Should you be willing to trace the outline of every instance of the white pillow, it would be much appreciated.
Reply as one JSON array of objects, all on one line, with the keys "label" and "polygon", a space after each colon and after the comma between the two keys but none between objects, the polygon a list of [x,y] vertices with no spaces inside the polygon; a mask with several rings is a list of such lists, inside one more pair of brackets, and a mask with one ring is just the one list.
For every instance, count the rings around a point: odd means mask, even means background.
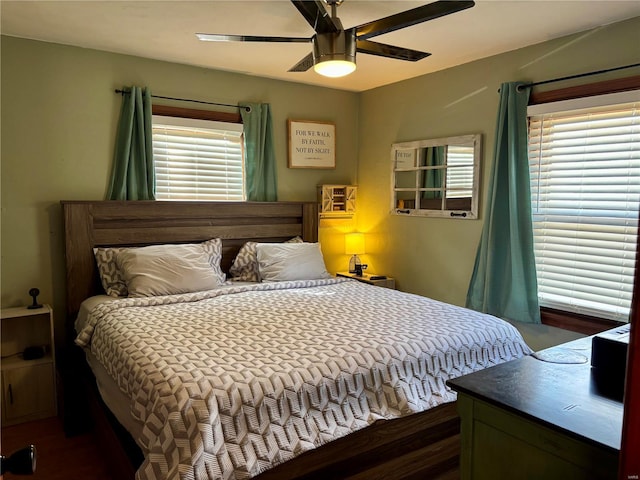
[{"label": "white pillow", "polygon": [[185,293],[214,289],[220,285],[220,280],[212,268],[207,254],[200,245],[159,245],[125,250],[116,253],[116,262],[126,282],[129,297],[139,297]]},{"label": "white pillow", "polygon": [[295,280],[306,280],[330,278],[325,266],[319,243],[257,243],[256,248],[260,276],[262,281],[269,282]]},{"label": "white pillow", "polygon": [[[116,256],[120,251],[133,250],[137,248],[135,247],[98,247],[93,249],[103,288],[108,295],[113,296],[128,296],[126,283],[123,276],[123,272],[119,269],[116,260]],[[220,283],[224,283],[226,277],[221,268],[220,264],[222,257],[222,240],[219,238],[214,238],[203,242],[195,244],[185,244],[191,246],[200,246],[208,256],[208,260]],[[170,247],[173,245],[170,244],[157,246],[160,247]],[[148,247],[136,247],[138,248],[146,248]]]}]

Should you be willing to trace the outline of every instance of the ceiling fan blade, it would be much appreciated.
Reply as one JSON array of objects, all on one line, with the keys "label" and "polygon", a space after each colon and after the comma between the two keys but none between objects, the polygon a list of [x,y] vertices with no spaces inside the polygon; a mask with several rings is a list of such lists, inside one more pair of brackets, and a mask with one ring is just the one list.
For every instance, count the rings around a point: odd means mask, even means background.
[{"label": "ceiling fan blade", "polygon": [[356,27],[356,34],[358,39],[364,40],[371,37],[387,33],[457,12],[475,6],[475,1],[449,0],[440,0],[429,4],[409,10],[374,21]]},{"label": "ceiling fan blade", "polygon": [[287,71],[291,72],[304,72],[310,69],[314,64],[313,54],[311,53],[306,56],[294,66]]},{"label": "ceiling fan blade", "polygon": [[321,0],[290,0],[304,17],[305,19],[317,33],[336,33],[341,29],[340,25],[337,25],[331,17]]},{"label": "ceiling fan blade", "polygon": [[424,52],[393,46],[367,40],[362,40],[358,39],[356,43],[356,48],[357,52],[408,61],[417,61],[431,55],[431,53]]},{"label": "ceiling fan blade", "polygon": [[278,42],[301,43],[307,43],[311,42],[311,38],[295,37],[284,37],[262,36],[229,35],[223,34],[218,34],[196,33],[196,36],[202,41],[225,42]]}]

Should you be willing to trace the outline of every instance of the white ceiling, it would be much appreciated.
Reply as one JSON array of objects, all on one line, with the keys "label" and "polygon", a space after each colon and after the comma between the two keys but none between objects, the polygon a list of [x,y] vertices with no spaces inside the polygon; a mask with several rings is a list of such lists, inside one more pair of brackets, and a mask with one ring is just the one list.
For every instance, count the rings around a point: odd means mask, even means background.
[{"label": "white ceiling", "polygon": [[[410,62],[357,54],[357,72],[340,79],[327,79],[310,70],[303,73],[291,73],[286,71],[311,51],[311,44],[287,43],[224,43],[202,42],[195,37],[195,32],[274,36],[312,37],[313,31],[289,0],[179,1],[128,1],[108,0],[60,1],[0,0],[1,34],[101,50],[260,76],[354,91],[362,91],[451,67],[485,57],[640,15],[640,1],[594,0],[557,1],[553,0],[477,0],[473,8],[371,39],[384,43],[430,52],[431,56],[417,62]],[[338,15],[346,29],[428,3],[428,1],[386,0],[346,0],[338,9]]]}]

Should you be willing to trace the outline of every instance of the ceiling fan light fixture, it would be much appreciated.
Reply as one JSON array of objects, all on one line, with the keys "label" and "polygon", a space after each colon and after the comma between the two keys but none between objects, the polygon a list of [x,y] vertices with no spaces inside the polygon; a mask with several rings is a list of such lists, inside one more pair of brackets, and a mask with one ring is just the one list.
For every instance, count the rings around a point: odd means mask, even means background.
[{"label": "ceiling fan light fixture", "polygon": [[[314,70],[318,74],[328,77],[336,78],[345,76],[356,70],[356,39],[354,30],[342,31],[335,33],[316,34],[313,39],[313,48]],[[334,20],[341,26],[339,19]]]},{"label": "ceiling fan light fixture", "polygon": [[[302,37],[210,34],[202,33],[196,34],[200,40],[219,42],[250,42],[313,43],[313,50],[287,71],[292,72],[306,72],[313,66],[316,73],[329,77],[342,77],[356,70],[356,52],[388,58],[415,62],[432,55],[429,53],[372,41],[371,37],[385,34],[467,9],[475,5],[474,0],[439,0],[345,30],[337,14],[337,7],[345,0],[290,0],[316,33],[310,38]],[[330,6],[331,14],[327,12],[325,5]]]},{"label": "ceiling fan light fixture", "polygon": [[332,60],[328,60],[319,62],[314,65],[314,71],[319,74],[327,77],[336,78],[345,76],[356,70],[356,66],[355,62],[348,60],[339,60],[336,59]]}]

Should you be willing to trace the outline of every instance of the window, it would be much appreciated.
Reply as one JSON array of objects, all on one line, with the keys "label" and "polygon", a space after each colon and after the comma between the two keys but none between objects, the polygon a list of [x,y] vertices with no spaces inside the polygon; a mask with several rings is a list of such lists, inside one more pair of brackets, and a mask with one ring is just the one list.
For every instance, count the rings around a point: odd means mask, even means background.
[{"label": "window", "polygon": [[538,105],[529,107],[529,154],[535,255],[538,280],[538,294],[541,306],[606,319],[628,322],[632,298],[640,200],[640,104],[637,91]]},{"label": "window", "polygon": [[196,119],[154,115],[152,130],[153,151],[156,176],[156,200],[170,200],[239,201],[245,200],[242,124],[230,123]]}]

